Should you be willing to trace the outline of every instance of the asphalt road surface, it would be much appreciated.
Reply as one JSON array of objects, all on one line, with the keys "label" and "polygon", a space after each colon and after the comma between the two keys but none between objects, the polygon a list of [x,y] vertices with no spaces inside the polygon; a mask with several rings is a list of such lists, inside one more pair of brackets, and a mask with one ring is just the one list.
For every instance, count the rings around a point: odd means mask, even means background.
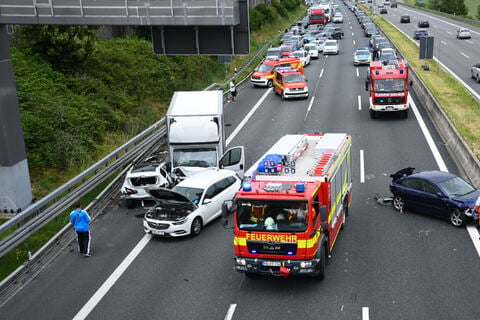
[{"label": "asphalt road surface", "polygon": [[[374,196],[389,197],[389,174],[407,166],[413,166],[418,170],[443,169],[459,173],[418,101],[414,101],[413,111],[406,120],[393,114],[370,120],[367,95],[364,86],[366,67],[354,67],[352,61],[354,48],[368,44],[354,16],[341,4],[345,13],[344,28],[345,36],[340,42],[340,54],[335,56],[321,56],[305,69],[311,95],[306,100],[283,101],[269,89],[253,88],[248,84],[240,90],[236,102],[225,105],[229,146],[245,145],[248,165],[254,162],[277,140],[286,133],[333,132],[347,132],[353,136],[353,200],[345,230],[340,234],[327,267],[325,280],[320,282],[309,278],[280,278],[272,277],[249,279],[233,270],[233,237],[231,229],[224,229],[219,221],[209,224],[197,238],[173,239],[152,238],[144,234],[141,217],[144,209],[127,209],[117,199],[111,210],[94,221],[92,228],[92,257],[86,259],[68,248],[35,279],[0,308],[1,319],[29,320],[34,319],[203,319],[427,319],[443,320],[479,318],[480,306],[477,300],[480,286],[478,240],[478,231],[454,227],[445,221],[409,212],[402,214],[377,202]],[[442,55],[447,56],[446,49],[442,49]]]}]

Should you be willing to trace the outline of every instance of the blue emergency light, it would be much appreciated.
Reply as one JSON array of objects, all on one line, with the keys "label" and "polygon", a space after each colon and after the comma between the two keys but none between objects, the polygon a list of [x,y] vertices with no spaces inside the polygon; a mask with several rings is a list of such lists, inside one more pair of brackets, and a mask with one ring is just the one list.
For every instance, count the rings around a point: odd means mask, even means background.
[{"label": "blue emergency light", "polygon": [[249,181],[245,181],[244,183],[243,181],[242,188],[243,186],[243,191],[252,191],[252,183]]},{"label": "blue emergency light", "polygon": [[305,184],[303,183],[298,183],[295,185],[297,193],[301,193],[305,192]]},{"label": "blue emergency light", "polygon": [[400,69],[399,71],[401,75],[402,74],[404,73],[404,69]]}]

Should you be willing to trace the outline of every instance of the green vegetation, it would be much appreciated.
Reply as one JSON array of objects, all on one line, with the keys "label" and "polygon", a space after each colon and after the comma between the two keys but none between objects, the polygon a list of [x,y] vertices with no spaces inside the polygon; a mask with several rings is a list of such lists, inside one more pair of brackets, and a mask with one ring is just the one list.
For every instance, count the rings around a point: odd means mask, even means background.
[{"label": "green vegetation", "polygon": [[[65,35],[72,35],[72,29],[42,28],[38,30],[30,29],[31,37],[23,38],[11,46],[31,178],[34,195],[39,199],[64,183],[164,116],[171,96],[175,90],[201,90],[214,82],[222,83],[232,76],[234,68],[240,68],[250,58],[246,56],[234,57],[232,63],[226,66],[218,64],[216,57],[157,56],[152,53],[152,43],[141,37],[142,31],[136,32],[137,36],[110,40],[98,41],[91,47],[88,29],[78,31],[85,36],[84,40],[67,41]],[[270,20],[263,19],[263,11],[250,8],[250,13],[260,18],[256,31],[251,30],[250,49],[252,54],[287,27],[305,11],[299,0],[289,0],[278,2],[274,0],[273,7],[269,8]],[[0,259],[0,281],[26,261],[29,252],[34,253],[68,223],[69,209],[25,242]],[[81,56],[81,60],[71,68],[65,68],[77,52],[67,47],[93,48]],[[88,203],[106,186],[106,182],[81,201]],[[62,31],[62,48],[54,49],[55,37]],[[36,39],[42,39],[43,46],[32,42]],[[50,63],[52,59],[63,63]],[[32,35],[41,33],[42,37]]]}]

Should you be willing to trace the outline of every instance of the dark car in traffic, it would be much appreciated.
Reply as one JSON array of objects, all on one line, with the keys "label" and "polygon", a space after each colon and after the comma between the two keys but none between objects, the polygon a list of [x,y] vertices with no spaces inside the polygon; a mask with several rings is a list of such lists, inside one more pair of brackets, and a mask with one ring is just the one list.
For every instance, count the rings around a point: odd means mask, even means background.
[{"label": "dark car in traffic", "polygon": [[400,23],[410,23],[410,16],[405,14],[403,15],[401,15],[400,19]]},{"label": "dark car in traffic", "polygon": [[413,38],[416,40],[420,39],[420,37],[428,36],[429,34],[427,30],[425,29],[417,29],[414,31]]},{"label": "dark car in traffic", "polygon": [[387,14],[388,13],[387,8],[381,8],[380,10],[380,14]]},{"label": "dark car in traffic", "polygon": [[455,227],[462,227],[470,220],[472,220],[472,211],[476,201],[480,194],[480,190],[476,189],[466,181],[454,174],[448,172],[438,171],[426,171],[415,173],[415,168],[409,167],[397,172],[391,175],[392,179],[390,186],[390,190],[393,195],[392,205],[397,210],[403,212],[407,210],[430,215],[447,220]]},{"label": "dark car in traffic", "polygon": [[418,23],[418,27],[421,28],[428,28],[429,26],[429,21],[427,20],[419,20]]}]

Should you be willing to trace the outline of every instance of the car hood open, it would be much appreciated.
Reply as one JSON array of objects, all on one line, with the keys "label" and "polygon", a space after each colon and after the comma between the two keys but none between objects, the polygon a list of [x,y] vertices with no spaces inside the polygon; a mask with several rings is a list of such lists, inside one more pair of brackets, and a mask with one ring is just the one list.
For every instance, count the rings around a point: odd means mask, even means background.
[{"label": "car hood open", "polygon": [[171,204],[172,206],[181,204],[181,205],[190,207],[189,210],[195,210],[199,207],[182,194],[177,192],[170,189],[162,188],[156,188],[154,189],[147,189],[147,191],[156,203],[160,204],[165,205]]}]

